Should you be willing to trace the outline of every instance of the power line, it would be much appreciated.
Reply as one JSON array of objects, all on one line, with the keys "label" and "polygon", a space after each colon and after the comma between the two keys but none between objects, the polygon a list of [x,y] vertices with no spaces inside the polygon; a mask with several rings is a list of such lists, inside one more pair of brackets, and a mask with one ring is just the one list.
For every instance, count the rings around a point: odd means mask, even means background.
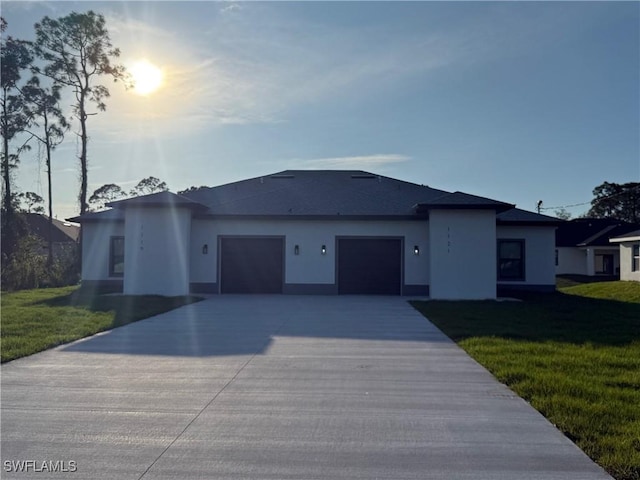
[{"label": "power line", "polygon": [[[628,194],[630,191],[619,192],[605,197],[586,202],[579,203],[560,206],[548,207],[540,207],[540,210],[551,210],[576,207],[578,206],[591,205],[592,206],[602,201],[610,199],[621,195]],[[640,189],[640,184],[630,189],[631,191]]]}]

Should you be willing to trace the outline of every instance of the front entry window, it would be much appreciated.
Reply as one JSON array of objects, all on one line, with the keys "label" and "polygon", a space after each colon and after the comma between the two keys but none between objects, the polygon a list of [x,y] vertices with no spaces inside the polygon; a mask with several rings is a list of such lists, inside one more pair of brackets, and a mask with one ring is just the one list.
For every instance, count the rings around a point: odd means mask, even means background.
[{"label": "front entry window", "polygon": [[110,244],[109,269],[109,276],[123,276],[124,272],[124,237],[111,237]]}]

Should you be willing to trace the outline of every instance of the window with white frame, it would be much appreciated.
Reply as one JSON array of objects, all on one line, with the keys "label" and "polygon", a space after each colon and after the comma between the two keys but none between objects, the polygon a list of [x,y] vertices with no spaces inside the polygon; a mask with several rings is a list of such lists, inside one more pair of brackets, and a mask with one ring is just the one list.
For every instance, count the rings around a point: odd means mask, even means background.
[{"label": "window with white frame", "polygon": [[632,271],[640,271],[640,243],[636,243],[632,245]]}]

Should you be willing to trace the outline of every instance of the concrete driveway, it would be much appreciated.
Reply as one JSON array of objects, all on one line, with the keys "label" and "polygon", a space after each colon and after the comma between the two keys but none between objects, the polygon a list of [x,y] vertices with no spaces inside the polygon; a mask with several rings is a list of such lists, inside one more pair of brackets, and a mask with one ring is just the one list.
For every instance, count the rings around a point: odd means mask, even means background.
[{"label": "concrete driveway", "polygon": [[611,478],[525,402],[499,383],[401,298],[356,297],[220,296],[2,366],[2,478],[143,479],[510,479],[598,479]]}]

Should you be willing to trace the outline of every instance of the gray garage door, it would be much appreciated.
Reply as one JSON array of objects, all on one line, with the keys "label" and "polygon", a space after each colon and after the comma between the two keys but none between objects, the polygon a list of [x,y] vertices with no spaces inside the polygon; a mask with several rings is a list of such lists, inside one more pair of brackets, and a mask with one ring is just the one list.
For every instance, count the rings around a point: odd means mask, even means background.
[{"label": "gray garage door", "polygon": [[226,237],[221,239],[221,251],[220,255],[221,267],[221,293],[282,293],[284,274],[284,239],[271,237]]},{"label": "gray garage door", "polygon": [[343,238],[338,240],[338,290],[340,294],[366,294],[397,295],[401,294],[402,250],[402,243],[401,239],[376,238]]}]

